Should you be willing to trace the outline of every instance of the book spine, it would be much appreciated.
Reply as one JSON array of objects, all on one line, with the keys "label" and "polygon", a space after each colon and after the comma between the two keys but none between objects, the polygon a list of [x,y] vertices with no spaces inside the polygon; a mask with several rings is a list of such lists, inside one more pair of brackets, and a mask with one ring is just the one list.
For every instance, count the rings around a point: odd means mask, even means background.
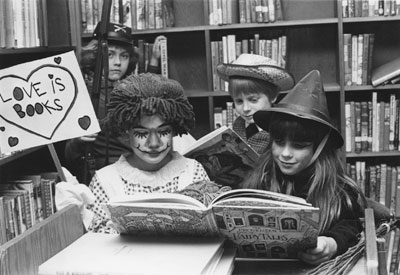
[{"label": "book spine", "polygon": [[396,110],[396,99],[394,94],[390,94],[389,113],[389,147],[388,149],[392,151],[392,150],[396,149],[394,148],[395,132],[395,128]]},{"label": "book spine", "polygon": [[368,151],[368,120],[369,122],[368,113],[369,113],[368,108],[368,103],[365,101],[364,101],[360,103],[360,113],[361,119],[360,117],[361,129],[361,151]]},{"label": "book spine", "polygon": [[161,57],[160,55],[161,63],[161,75],[162,75],[167,78],[168,78],[169,74],[168,67],[168,56],[167,43],[167,39],[163,39],[161,40],[160,41],[160,51]]},{"label": "book spine", "polygon": [[361,103],[359,102],[354,102],[355,116],[355,151],[356,153],[360,153],[362,149],[362,145],[361,130]]},{"label": "book spine", "polygon": [[372,93],[372,151],[374,152],[378,152],[379,150],[378,142],[379,130],[377,123],[377,99],[377,92],[375,91],[373,92]]},{"label": "book spine", "polygon": [[352,82],[351,63],[351,42],[352,44],[351,34],[349,33],[345,33],[344,36],[344,77],[345,85],[350,86],[351,86]]},{"label": "book spine", "polygon": [[223,124],[222,109],[221,107],[215,107],[214,110],[214,129],[220,128]]},{"label": "book spine", "polygon": [[163,23],[162,6],[162,0],[155,0],[155,7],[154,11],[155,23],[155,27],[156,29],[160,29],[163,28]]},{"label": "book spine", "polygon": [[246,23],[246,0],[239,0],[239,23],[243,24]]},{"label": "book spine", "polygon": [[349,102],[346,102],[345,105],[345,130],[346,128],[345,137],[346,144],[345,148],[346,152],[352,152],[352,148],[351,137],[353,133],[352,134],[351,121],[351,106]]}]

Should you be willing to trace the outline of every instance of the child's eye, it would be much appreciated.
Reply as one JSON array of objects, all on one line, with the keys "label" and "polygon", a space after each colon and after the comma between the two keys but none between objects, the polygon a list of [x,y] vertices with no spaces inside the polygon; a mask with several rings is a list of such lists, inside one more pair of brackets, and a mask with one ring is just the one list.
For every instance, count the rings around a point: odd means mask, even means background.
[{"label": "child's eye", "polygon": [[123,56],[122,54],[122,59],[126,60],[130,58],[129,54],[124,54]]},{"label": "child's eye", "polygon": [[158,132],[160,136],[161,137],[166,136],[171,134],[172,130],[170,129],[165,129],[163,130],[159,130]]},{"label": "child's eye", "polygon": [[308,147],[312,145],[312,143],[306,142],[294,142],[293,145],[294,148],[302,149]]},{"label": "child's eye", "polygon": [[235,105],[239,105],[243,103],[243,100],[239,99],[235,99],[237,100],[234,100]]},{"label": "child's eye", "polygon": [[273,142],[278,145],[281,146],[283,146],[285,142],[283,139],[273,139]]},{"label": "child's eye", "polygon": [[143,138],[147,138],[148,136],[148,132],[142,132],[134,131],[133,133],[134,137],[142,139]]}]

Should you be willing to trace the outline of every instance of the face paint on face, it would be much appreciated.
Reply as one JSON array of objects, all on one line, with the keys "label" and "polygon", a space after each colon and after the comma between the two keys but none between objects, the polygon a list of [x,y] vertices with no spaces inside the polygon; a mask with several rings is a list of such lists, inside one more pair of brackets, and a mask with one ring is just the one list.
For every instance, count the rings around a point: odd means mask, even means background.
[{"label": "face paint on face", "polygon": [[130,59],[130,55],[128,51],[127,51],[122,47],[117,46],[113,45],[110,45],[108,51],[109,66],[109,70],[108,79],[111,81],[115,81],[119,80],[126,74],[129,64]]},{"label": "face paint on face", "polygon": [[283,174],[287,175],[292,176],[296,175],[301,172],[307,167],[311,160],[313,155],[313,142],[295,142],[286,139],[284,140],[272,140],[272,155],[275,162]]},{"label": "face paint on face", "polygon": [[255,112],[262,110],[268,110],[271,106],[271,102],[267,95],[263,93],[253,93],[249,94],[239,93],[237,95],[233,96],[233,100],[235,104],[235,108],[239,115],[248,123],[254,123],[253,116]]},{"label": "face paint on face", "polygon": [[139,124],[130,130],[129,133],[130,144],[136,158],[144,162],[144,167],[152,169],[156,166],[160,168],[166,164],[170,159],[170,155],[172,151],[173,129],[171,125],[167,124],[157,115],[151,116],[143,116],[140,120]]}]

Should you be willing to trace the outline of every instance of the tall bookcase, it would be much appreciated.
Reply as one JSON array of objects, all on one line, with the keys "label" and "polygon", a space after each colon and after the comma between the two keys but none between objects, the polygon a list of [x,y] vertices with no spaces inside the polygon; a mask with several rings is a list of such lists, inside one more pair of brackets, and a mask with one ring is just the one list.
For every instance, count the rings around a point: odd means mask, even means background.
[{"label": "tall bookcase", "polygon": [[[80,237],[84,232],[79,210],[77,206],[70,206],[59,211],[41,222],[36,224],[21,234],[0,246],[0,274],[8,275],[15,274],[37,274],[39,265]],[[75,11],[76,0],[38,0],[45,10],[44,17],[40,19],[47,25],[47,39],[44,46],[24,48],[0,48],[0,69],[26,62],[70,51],[76,48],[77,35],[81,35],[76,30],[72,18],[76,18]],[[15,175],[57,171],[47,146],[42,146],[23,151],[4,158],[0,158],[0,185]],[[4,3],[10,4],[17,1],[2,1],[1,9],[5,7]],[[54,144],[56,148],[63,145]]]},{"label": "tall bookcase", "polygon": [[[169,76],[182,84],[195,108],[197,123],[194,136],[199,137],[213,129],[213,111],[214,107],[224,106],[225,102],[230,99],[228,93],[223,91],[213,91],[212,83],[213,79],[211,48],[211,42],[221,40],[221,37],[230,34],[236,34],[236,40],[253,38],[256,33],[265,38],[286,35],[288,43],[287,62],[287,69],[294,75],[296,82],[313,69],[317,69],[321,71],[328,98],[330,112],[338,128],[344,133],[345,128],[344,106],[345,100],[353,98],[364,98],[369,96],[373,90],[377,90],[381,95],[398,89],[400,85],[393,85],[376,88],[369,85],[347,87],[344,83],[344,48],[343,34],[347,32],[362,33],[372,32],[376,33],[375,45],[372,69],[400,55],[400,37],[396,34],[400,29],[400,16],[385,16],[342,18],[342,0],[281,0],[283,15],[284,20],[271,23],[253,23],[221,25],[209,25],[209,0],[173,0],[175,20],[175,27],[160,29],[133,30],[134,39],[142,39],[151,43],[157,35],[165,35],[168,39],[168,50]],[[90,38],[91,34],[86,33],[81,36],[86,41]],[[371,154],[361,154],[356,157],[368,157]],[[372,154],[378,156],[388,156],[386,154]],[[352,158],[357,156],[350,154],[346,157]],[[77,21],[81,22],[79,12]]]}]

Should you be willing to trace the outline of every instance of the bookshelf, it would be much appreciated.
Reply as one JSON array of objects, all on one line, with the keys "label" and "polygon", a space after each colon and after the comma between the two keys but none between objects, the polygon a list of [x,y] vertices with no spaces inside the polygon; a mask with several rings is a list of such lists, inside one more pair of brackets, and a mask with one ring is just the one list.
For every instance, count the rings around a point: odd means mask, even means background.
[{"label": "bookshelf", "polygon": [[[353,100],[360,101],[370,100],[373,91],[378,91],[378,100],[386,100],[391,93],[398,93],[399,84],[374,87],[370,85],[360,85],[346,86],[344,76],[344,33],[358,34],[365,33],[375,33],[375,41],[370,71],[400,55],[400,39],[397,33],[400,28],[400,16],[380,16],[344,17],[342,13],[342,0],[316,0],[312,1],[304,0],[297,1],[287,0],[281,0],[283,19],[272,23],[239,23],[238,17],[236,23],[223,25],[209,25],[209,0],[195,0],[189,1],[173,0],[175,20],[175,26],[170,28],[156,29],[134,30],[133,35],[136,40],[142,39],[151,43],[157,35],[165,35],[168,40],[169,77],[178,80],[184,87],[191,102],[194,106],[197,121],[196,130],[192,133],[197,139],[212,130],[214,123],[214,107],[221,107],[226,110],[226,103],[230,98],[227,92],[213,89],[213,78],[211,42],[221,40],[222,36],[235,35],[237,41],[250,38],[257,34],[264,38],[269,38],[283,35],[287,36],[287,69],[294,75],[296,82],[313,69],[317,69],[321,71],[329,104],[329,110],[336,126],[345,134],[345,102]],[[354,159],[370,155],[371,152],[356,153],[350,152],[344,156],[350,161]],[[400,156],[400,152],[386,152],[373,152],[373,157]],[[82,40],[89,41],[91,33],[81,33]],[[81,22],[81,13],[77,13],[77,22]],[[231,2],[239,4],[239,0]]]},{"label": "bookshelf", "polygon": [[[1,1],[0,8],[2,16],[0,24],[0,69],[73,50],[77,48],[77,34],[74,23],[76,4],[74,0],[48,0],[28,1],[7,1]],[[79,210],[77,206],[71,206],[63,209],[40,222],[35,224],[23,233],[0,245],[0,274],[37,274],[39,265],[77,239],[85,232],[81,219]],[[16,153],[6,157],[0,158],[0,184],[4,183],[13,176],[23,174],[29,174],[56,171],[49,149],[44,146],[40,146]],[[13,18],[17,12],[8,10],[9,14],[5,14],[7,5],[15,4],[26,3],[22,10],[23,14],[28,14],[28,7],[34,8],[30,5],[37,5],[39,16],[36,22],[30,22],[29,27],[39,24],[41,28],[40,43],[14,44],[8,40],[9,45],[5,45],[5,34],[14,26],[9,24],[3,25],[5,18]],[[58,152],[63,152],[63,142],[54,144]],[[17,23],[26,26],[25,20]],[[33,39],[26,37],[27,41]],[[3,28],[7,27],[7,31]]]}]

